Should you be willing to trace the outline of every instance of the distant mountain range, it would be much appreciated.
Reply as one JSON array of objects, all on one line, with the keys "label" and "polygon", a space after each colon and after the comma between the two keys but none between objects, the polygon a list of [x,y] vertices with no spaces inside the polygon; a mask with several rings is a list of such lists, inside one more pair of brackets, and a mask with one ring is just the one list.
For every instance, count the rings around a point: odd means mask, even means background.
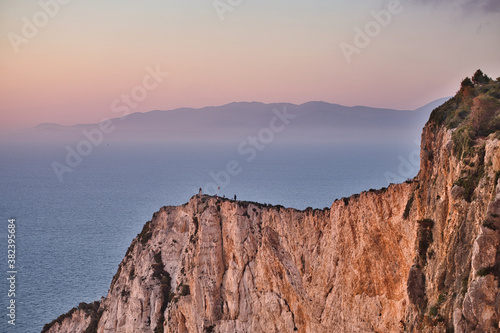
[{"label": "distant mountain range", "polygon": [[80,141],[86,138],[84,133],[93,133],[98,137],[97,131],[101,131],[106,143],[135,142],[236,143],[252,136],[259,137],[263,140],[275,140],[279,143],[304,144],[355,142],[361,143],[368,142],[411,142],[420,137],[422,129],[433,109],[445,102],[449,98],[442,98],[415,110],[400,110],[376,108],[360,106],[350,107],[322,102],[310,102],[299,105],[284,103],[267,104],[256,102],[237,102],[224,105],[197,109],[183,108],[167,111],[153,111],[142,113],[133,113],[126,116],[112,119],[106,124],[82,124],[71,126],[65,126],[49,123],[45,123],[9,136],[9,142],[40,143],[71,143]]}]

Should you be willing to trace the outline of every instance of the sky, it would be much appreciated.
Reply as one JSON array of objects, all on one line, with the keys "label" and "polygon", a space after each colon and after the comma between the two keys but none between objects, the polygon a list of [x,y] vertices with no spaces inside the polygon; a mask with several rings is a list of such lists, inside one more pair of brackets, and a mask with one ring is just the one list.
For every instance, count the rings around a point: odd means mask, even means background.
[{"label": "sky", "polygon": [[145,0],[86,0],[0,0],[0,130],[27,128],[42,123],[72,124],[97,122],[129,112],[221,105],[236,101],[287,102],[298,104],[318,100],[350,106],[359,105],[413,110],[436,99],[455,94],[461,80],[479,68],[494,78],[500,76],[500,1],[494,0],[360,0],[356,1],[324,0],[299,1],[295,0]]}]

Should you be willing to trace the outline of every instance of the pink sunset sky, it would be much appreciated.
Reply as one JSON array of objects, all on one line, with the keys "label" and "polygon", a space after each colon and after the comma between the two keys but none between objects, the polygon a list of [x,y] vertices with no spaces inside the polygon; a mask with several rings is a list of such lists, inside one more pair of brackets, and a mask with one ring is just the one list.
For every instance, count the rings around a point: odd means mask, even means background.
[{"label": "pink sunset sky", "polygon": [[[116,117],[112,104],[124,94],[147,92],[134,102],[133,111],[166,110],[181,107],[199,107],[224,104],[236,101],[289,102],[299,104],[314,100],[349,105],[414,109],[436,99],[454,94],[461,80],[479,68],[494,78],[500,76],[500,6],[493,0],[426,1],[337,1],[317,0],[308,2],[295,0],[211,1],[150,0],[90,1],[65,0],[15,1],[0,0],[0,129],[4,130],[30,127],[47,122],[69,125],[80,123],[94,123],[103,119]],[[147,68],[158,68],[170,74],[159,82],[146,79],[149,91],[144,89],[144,80],[148,73]],[[363,31],[369,27],[369,42],[357,47],[355,41],[357,28]],[[358,50],[347,59],[341,45],[351,45]],[[378,13],[381,23],[376,23],[374,13]]]}]

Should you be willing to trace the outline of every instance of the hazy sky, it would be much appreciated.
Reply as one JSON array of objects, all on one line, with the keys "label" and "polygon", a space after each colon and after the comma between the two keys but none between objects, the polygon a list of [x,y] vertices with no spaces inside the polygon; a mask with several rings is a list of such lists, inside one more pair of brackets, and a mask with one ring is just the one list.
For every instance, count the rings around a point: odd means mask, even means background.
[{"label": "hazy sky", "polygon": [[[215,0],[106,0],[39,0],[0,0],[0,129],[30,127],[42,122],[66,124],[95,122],[119,115],[114,112],[125,105],[131,112],[225,104],[234,101],[289,102],[296,103],[318,100],[342,104],[412,109],[438,98],[454,94],[461,79],[480,68],[492,77],[500,76],[500,0],[467,0],[449,1],[417,0],[401,2],[399,7],[389,1],[375,0],[342,1],[322,0],[303,1],[293,0]],[[393,15],[380,15],[381,24],[376,22],[372,13],[393,8]],[[370,42],[360,37],[355,41],[357,28],[363,31],[368,28]],[[156,70],[170,73],[166,78],[163,73],[155,79],[149,73]],[[340,45],[351,51],[349,63]],[[134,96],[121,100],[123,94]]]}]

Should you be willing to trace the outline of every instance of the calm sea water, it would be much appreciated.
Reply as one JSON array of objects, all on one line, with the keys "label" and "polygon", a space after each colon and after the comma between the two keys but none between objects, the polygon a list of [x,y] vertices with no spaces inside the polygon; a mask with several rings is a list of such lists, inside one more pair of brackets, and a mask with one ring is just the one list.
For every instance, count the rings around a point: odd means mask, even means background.
[{"label": "calm sea water", "polygon": [[[237,160],[242,170],[218,194],[231,197],[235,194],[241,199],[281,205],[303,209],[309,206],[316,208],[329,207],[335,199],[373,188],[387,186],[386,172],[397,174],[402,158],[407,159],[419,147],[379,146],[356,145],[352,146],[292,147],[278,146],[268,147],[251,162],[247,162],[234,146],[224,147],[199,148],[138,145],[124,147],[103,145],[89,156],[71,173],[65,174],[63,183],[59,182],[50,165],[52,161],[64,161],[65,152],[63,147],[0,147],[0,251],[1,265],[1,332],[40,332],[44,325],[81,302],[91,302],[106,295],[112,278],[130,243],[143,226],[161,206],[184,204],[198,189],[213,181],[210,173],[216,174],[225,169],[228,161]],[[16,285],[16,326],[7,325],[8,286],[7,279],[7,221],[10,217],[16,219],[16,251],[17,268]],[[414,168],[400,177],[414,176],[418,171]]]}]

